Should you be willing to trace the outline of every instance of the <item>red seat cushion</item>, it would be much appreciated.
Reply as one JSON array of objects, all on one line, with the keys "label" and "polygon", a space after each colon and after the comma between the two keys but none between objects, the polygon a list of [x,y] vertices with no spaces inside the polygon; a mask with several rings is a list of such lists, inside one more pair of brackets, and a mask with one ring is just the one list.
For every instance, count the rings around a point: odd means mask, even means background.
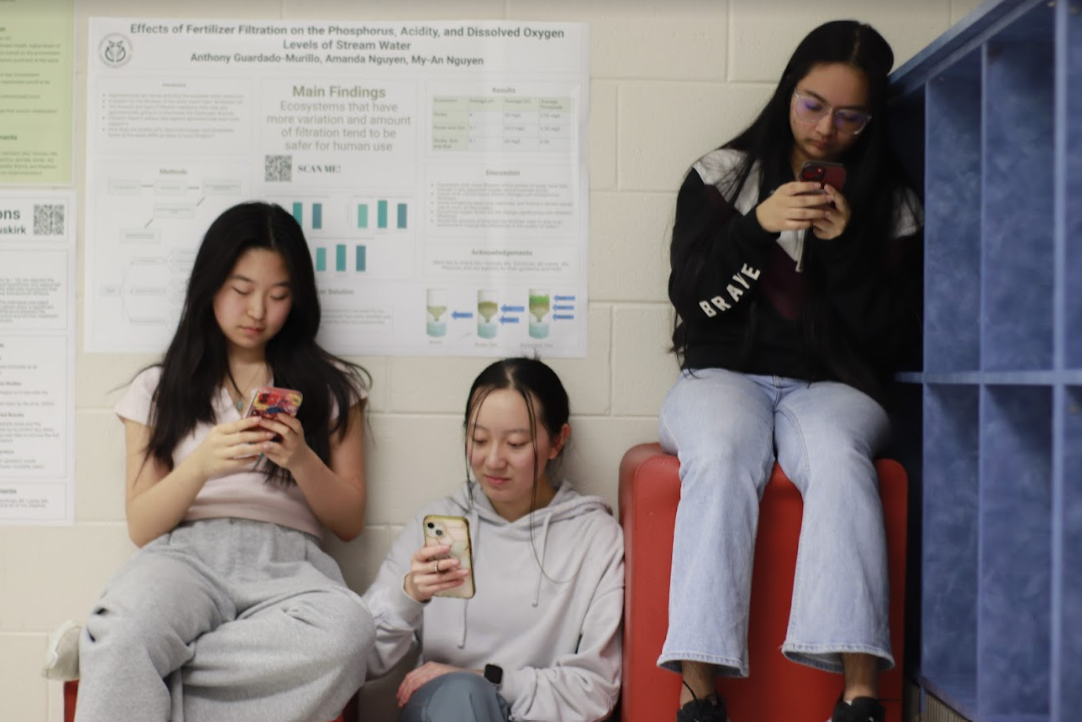
[{"label": "red seat cushion", "polygon": [[[623,664],[622,717],[623,722],[651,722],[674,719],[681,685],[680,676],[657,666],[668,623],[668,597],[675,516],[680,493],[678,458],[664,453],[659,444],[642,444],[627,451],[620,467],[620,515],[625,537],[626,575]],[[737,722],[822,722],[828,718],[843,687],[842,677],[787,661],[780,652],[787,628],[802,513],[802,497],[776,464],[763,496],[755,553],[749,626],[749,664],[752,675],[746,679],[719,678],[717,688],[729,701],[729,716]],[[876,461],[888,541],[891,640],[896,667],[880,676],[880,697],[886,700],[887,722],[900,722],[903,681],[905,572],[907,517],[907,478],[903,467],[893,460]]]}]

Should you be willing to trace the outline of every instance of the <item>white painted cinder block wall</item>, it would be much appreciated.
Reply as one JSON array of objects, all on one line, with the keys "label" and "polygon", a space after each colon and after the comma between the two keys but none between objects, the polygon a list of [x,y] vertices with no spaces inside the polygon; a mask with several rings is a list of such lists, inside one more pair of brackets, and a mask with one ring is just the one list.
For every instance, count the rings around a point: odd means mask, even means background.
[{"label": "white painted cinder block wall", "polygon": [[[553,361],[572,397],[573,442],[565,469],[579,487],[616,503],[618,462],[627,447],[656,439],[656,411],[677,370],[667,348],[671,316],[666,299],[667,241],[676,190],[689,163],[730,137],[751,119],[768,96],[790,52],[808,30],[825,20],[850,17],[872,22],[890,41],[901,64],[980,4],[976,0],[652,0],[230,0],[77,0],[77,189],[82,189],[85,166],[85,43],[88,18],[93,16],[288,19],[408,20],[521,19],[588,22],[591,27],[589,353],[585,359]],[[38,674],[48,634],[60,621],[84,616],[115,569],[134,551],[124,525],[122,428],[111,411],[119,388],[152,356],[77,355],[76,524],[69,528],[0,527],[0,722],[61,722],[61,684],[44,681]],[[398,527],[424,501],[448,493],[463,480],[461,414],[468,385],[487,360],[360,357],[373,376],[368,466],[370,496],[367,531],[352,544],[328,543],[358,592],[369,582]],[[386,718],[367,697],[368,719]]]}]

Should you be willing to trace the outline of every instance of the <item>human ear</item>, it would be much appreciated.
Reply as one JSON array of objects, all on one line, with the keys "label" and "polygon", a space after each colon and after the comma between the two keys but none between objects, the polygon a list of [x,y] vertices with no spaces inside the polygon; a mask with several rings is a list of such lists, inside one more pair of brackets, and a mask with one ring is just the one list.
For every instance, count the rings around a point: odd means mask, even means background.
[{"label": "human ear", "polygon": [[558,434],[552,440],[552,444],[549,453],[548,459],[553,460],[561,453],[563,448],[566,444],[570,436],[571,430],[569,424],[565,423],[561,428]]}]

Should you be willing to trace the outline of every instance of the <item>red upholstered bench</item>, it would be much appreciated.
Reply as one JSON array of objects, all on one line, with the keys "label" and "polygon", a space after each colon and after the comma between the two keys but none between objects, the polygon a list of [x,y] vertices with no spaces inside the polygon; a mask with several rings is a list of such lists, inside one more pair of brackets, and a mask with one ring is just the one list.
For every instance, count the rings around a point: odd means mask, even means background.
[{"label": "red upholstered bench", "polygon": [[[64,683],[64,722],[74,722],[78,687],[78,681],[69,681]],[[358,719],[357,702],[357,697],[355,694],[347,704],[346,707],[340,715],[329,722],[354,722]]]},{"label": "red upholstered bench", "polygon": [[[625,613],[623,637],[623,682],[621,706],[623,722],[653,722],[674,719],[681,687],[680,676],[656,666],[667,630],[669,585],[675,516],[680,493],[677,457],[663,453],[659,444],[641,444],[627,451],[620,466],[620,515],[625,537],[626,570]],[[729,701],[729,715],[735,721],[782,722],[821,722],[828,717],[843,687],[842,677],[786,661],[780,650],[787,628],[802,510],[802,497],[776,464],[761,504],[753,574],[749,628],[749,664],[752,675],[746,679],[719,678],[717,688]],[[886,526],[890,580],[890,629],[896,668],[880,676],[880,697],[886,700],[887,722],[901,722],[907,511],[907,478],[903,467],[893,460],[876,461]]]}]

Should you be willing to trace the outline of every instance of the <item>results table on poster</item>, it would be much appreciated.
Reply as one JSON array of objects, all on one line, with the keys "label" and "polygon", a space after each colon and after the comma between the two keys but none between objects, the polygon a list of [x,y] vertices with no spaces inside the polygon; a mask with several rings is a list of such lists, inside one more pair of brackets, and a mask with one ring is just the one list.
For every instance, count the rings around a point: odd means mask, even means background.
[{"label": "results table on poster", "polygon": [[432,148],[436,151],[496,152],[501,151],[517,152],[566,153],[570,151],[575,127],[574,103],[571,98],[531,98],[488,96],[469,97],[435,97],[432,106]]}]

